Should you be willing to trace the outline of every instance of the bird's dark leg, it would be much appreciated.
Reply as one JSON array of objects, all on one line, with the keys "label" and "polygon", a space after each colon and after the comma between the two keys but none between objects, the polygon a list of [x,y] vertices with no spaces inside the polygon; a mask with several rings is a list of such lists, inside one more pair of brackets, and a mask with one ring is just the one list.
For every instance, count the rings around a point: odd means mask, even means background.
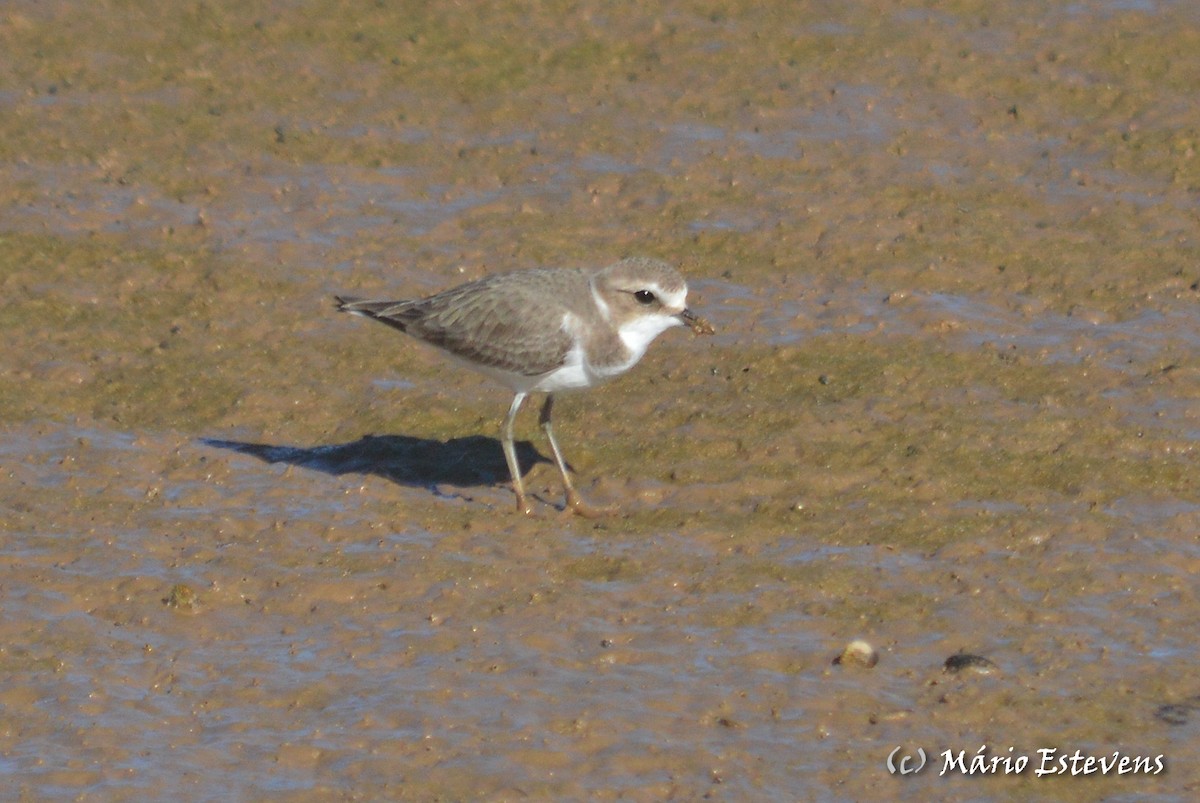
[{"label": "bird's dark leg", "polygon": [[517,393],[502,426],[502,448],[511,474],[518,512],[528,515],[532,515],[533,509],[526,496],[516,455],[513,438],[513,427],[515,418],[527,395],[526,393]]},{"label": "bird's dark leg", "polygon": [[570,479],[565,461],[553,433],[551,418],[553,403],[553,394],[548,394],[539,416],[539,422],[548,439],[563,482],[566,496],[566,505],[565,510],[589,518],[595,518],[615,513],[615,508],[598,508],[590,505],[580,496]]}]

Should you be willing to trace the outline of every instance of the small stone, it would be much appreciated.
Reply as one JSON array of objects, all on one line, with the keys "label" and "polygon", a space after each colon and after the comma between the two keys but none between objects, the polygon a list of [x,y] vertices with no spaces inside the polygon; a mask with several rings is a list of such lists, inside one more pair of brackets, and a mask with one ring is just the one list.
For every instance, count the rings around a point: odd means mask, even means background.
[{"label": "small stone", "polygon": [[834,660],[834,665],[845,666],[855,666],[867,668],[873,668],[878,662],[878,652],[865,640],[857,639],[850,642]]},{"label": "small stone", "polygon": [[952,674],[962,674],[991,675],[999,672],[999,667],[992,661],[982,656],[959,652],[946,659],[943,666],[943,671]]},{"label": "small stone", "polygon": [[1178,726],[1187,724],[1195,714],[1200,713],[1200,695],[1194,695],[1182,702],[1162,705],[1155,712],[1155,717],[1170,725]]},{"label": "small stone", "polygon": [[168,595],[161,601],[169,607],[185,611],[195,611],[198,607],[199,602],[197,594],[193,588],[185,584],[176,584],[171,589]]}]

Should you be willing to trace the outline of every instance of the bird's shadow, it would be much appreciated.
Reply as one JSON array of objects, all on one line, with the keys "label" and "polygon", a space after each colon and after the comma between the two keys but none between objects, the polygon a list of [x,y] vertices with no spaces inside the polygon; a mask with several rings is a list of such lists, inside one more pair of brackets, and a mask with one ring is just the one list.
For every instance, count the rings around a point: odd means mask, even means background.
[{"label": "bird's shadow", "polygon": [[[356,441],[340,444],[309,447],[267,444],[208,438],[199,439],[205,445],[251,455],[269,463],[284,463],[337,475],[352,473],[377,475],[402,485],[436,490],[438,486],[449,485],[464,488],[496,485],[509,480],[509,472],[499,439],[478,435],[442,441],[404,435],[366,436]],[[529,441],[516,441],[515,446],[522,475],[538,462],[552,462],[539,453]]]}]

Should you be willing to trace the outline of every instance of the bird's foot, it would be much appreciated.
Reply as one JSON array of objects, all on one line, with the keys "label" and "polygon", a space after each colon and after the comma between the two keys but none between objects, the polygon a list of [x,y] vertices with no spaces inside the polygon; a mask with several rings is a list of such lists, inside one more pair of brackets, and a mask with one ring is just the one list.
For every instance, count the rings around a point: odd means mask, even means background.
[{"label": "bird's foot", "polygon": [[532,517],[534,514],[534,507],[525,494],[521,491],[516,491],[516,513]]},{"label": "bird's foot", "polygon": [[589,519],[597,519],[612,516],[617,514],[621,511],[617,505],[597,506],[587,502],[572,488],[567,491],[566,504],[563,511],[564,515],[574,514]]}]

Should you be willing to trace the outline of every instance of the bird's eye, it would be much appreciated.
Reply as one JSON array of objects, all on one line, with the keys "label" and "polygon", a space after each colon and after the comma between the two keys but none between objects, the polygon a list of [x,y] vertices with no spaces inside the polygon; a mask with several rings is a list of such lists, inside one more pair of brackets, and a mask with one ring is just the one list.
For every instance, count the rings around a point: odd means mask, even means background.
[{"label": "bird's eye", "polygon": [[655,300],[655,296],[651,291],[642,289],[644,290],[635,291],[634,296],[639,303],[645,305],[652,304]]}]

